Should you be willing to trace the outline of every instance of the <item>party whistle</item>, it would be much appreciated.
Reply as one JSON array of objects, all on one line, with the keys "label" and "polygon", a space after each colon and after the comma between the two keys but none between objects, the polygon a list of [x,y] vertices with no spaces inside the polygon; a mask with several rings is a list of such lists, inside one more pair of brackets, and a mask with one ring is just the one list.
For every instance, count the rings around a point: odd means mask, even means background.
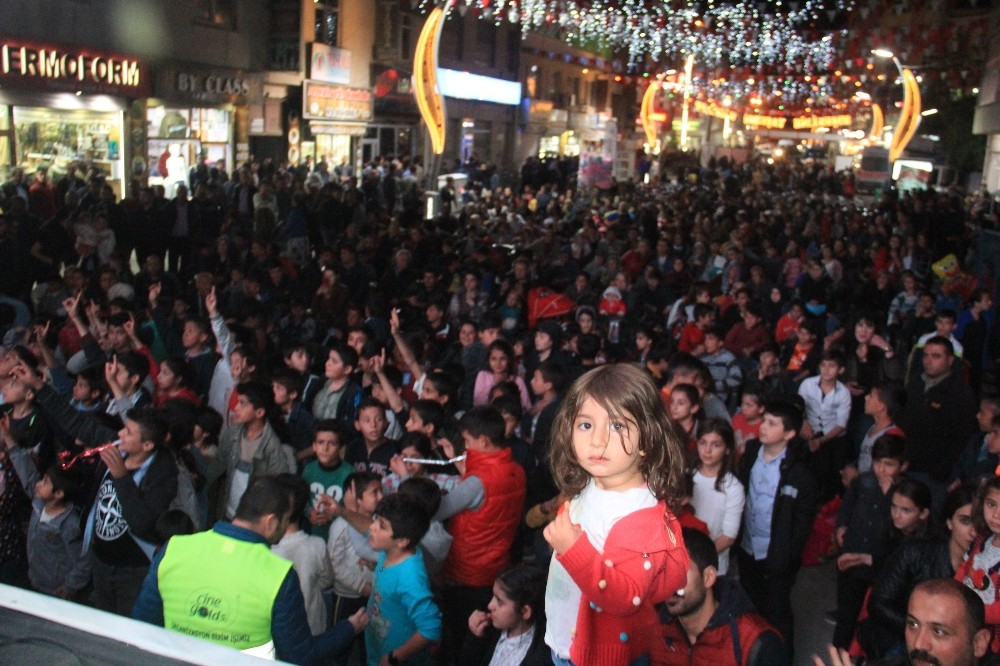
[{"label": "party whistle", "polygon": [[418,458],[406,457],[402,458],[403,462],[430,465],[435,465],[442,466],[459,462],[464,461],[467,457],[463,454],[446,460],[432,459]]},{"label": "party whistle", "polygon": [[85,459],[90,459],[99,456],[101,452],[110,448],[118,446],[122,440],[116,440],[94,447],[87,449],[73,456],[69,451],[63,451],[58,454],[59,463],[63,470],[67,470],[73,467],[77,463]]}]

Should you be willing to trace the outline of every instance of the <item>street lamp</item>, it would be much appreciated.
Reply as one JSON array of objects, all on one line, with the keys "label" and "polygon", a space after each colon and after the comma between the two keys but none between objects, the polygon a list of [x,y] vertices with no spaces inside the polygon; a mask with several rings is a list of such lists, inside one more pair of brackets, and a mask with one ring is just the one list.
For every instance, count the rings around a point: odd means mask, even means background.
[{"label": "street lamp", "polygon": [[889,152],[889,158],[890,164],[898,159],[909,142],[915,134],[921,118],[921,97],[917,80],[912,70],[901,63],[894,53],[886,49],[879,48],[872,50],[872,54],[878,57],[891,59],[899,72],[904,88],[904,100],[902,110],[890,143]]},{"label": "street lamp", "polygon": [[893,52],[887,49],[880,48],[874,49],[870,52],[876,56],[882,58],[892,59],[901,73],[902,71],[902,66],[900,62]]},{"label": "street lamp", "polygon": [[689,54],[686,59],[684,73],[683,103],[680,146],[682,151],[686,151],[688,147],[689,113],[692,75],[694,58],[694,54]]}]

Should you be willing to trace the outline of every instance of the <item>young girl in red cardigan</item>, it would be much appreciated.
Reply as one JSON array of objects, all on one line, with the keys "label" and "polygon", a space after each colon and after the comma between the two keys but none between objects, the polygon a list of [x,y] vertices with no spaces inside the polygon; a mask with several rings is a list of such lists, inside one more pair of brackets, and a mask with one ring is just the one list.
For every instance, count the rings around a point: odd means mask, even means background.
[{"label": "young girl in red cardigan", "polygon": [[992,634],[988,654],[993,655],[1000,654],[1000,476],[995,476],[981,485],[978,491],[976,502],[973,507],[973,520],[976,530],[976,536],[964,560],[956,572],[955,579],[963,583],[970,588],[983,600],[985,607],[985,624]]},{"label": "young girl in red cardigan", "polygon": [[662,662],[656,655],[662,648],[655,605],[685,586],[688,561],[679,525],[668,504],[683,495],[683,452],[653,382],[645,372],[630,364],[600,366],[579,378],[567,393],[553,427],[550,452],[553,476],[563,496],[573,498],[563,506],[543,534],[555,553],[550,566],[545,607],[548,623],[545,636],[556,666],[600,664],[604,666],[648,665]]}]

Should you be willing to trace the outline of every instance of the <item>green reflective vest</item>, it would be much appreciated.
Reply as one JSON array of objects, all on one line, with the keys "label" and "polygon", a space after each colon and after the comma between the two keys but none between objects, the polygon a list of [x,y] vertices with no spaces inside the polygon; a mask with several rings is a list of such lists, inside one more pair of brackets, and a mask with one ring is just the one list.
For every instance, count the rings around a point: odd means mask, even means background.
[{"label": "green reflective vest", "polygon": [[291,561],[275,556],[265,544],[246,542],[209,531],[187,536],[178,536],[171,539],[158,569],[158,585],[163,604],[164,628],[242,650],[262,646],[271,642],[272,607],[279,589],[292,566]]}]

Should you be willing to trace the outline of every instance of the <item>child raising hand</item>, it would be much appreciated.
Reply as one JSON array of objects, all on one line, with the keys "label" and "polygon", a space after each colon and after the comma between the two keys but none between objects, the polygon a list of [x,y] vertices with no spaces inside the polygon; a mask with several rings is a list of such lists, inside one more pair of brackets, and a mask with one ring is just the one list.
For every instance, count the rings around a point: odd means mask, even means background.
[{"label": "child raising hand", "polygon": [[553,475],[563,496],[571,498],[543,532],[555,552],[549,571],[545,605],[548,622],[545,638],[557,666],[592,664],[624,666],[638,660],[657,663],[654,652],[659,644],[658,620],[654,606],[685,586],[688,560],[677,521],[668,505],[682,493],[683,453],[652,380],[638,367],[623,364],[602,366],[580,377],[568,392],[552,429],[551,456]]}]

